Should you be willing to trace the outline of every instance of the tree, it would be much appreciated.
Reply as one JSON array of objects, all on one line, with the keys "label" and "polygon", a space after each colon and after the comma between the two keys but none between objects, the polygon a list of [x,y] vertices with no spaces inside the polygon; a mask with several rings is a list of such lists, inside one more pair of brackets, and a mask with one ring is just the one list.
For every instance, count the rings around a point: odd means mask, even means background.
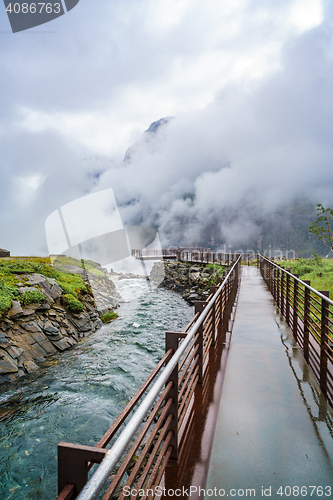
[{"label": "tree", "polygon": [[317,204],[317,219],[309,227],[309,232],[313,234],[318,237],[318,239],[322,241],[326,247],[330,249],[333,253],[333,210],[329,208],[324,208],[322,204]]}]

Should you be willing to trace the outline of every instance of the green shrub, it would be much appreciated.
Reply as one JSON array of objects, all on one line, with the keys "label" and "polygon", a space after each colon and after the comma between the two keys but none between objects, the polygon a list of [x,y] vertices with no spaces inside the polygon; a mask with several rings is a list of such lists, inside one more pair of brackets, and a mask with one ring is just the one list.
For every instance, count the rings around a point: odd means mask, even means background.
[{"label": "green shrub", "polygon": [[330,298],[333,298],[333,259],[320,259],[320,263],[317,259],[313,258],[314,259],[298,259],[295,261],[282,261],[278,263],[286,268],[291,268],[291,272],[294,274],[298,274],[301,280],[310,280],[311,286],[317,290],[326,290],[330,292]]},{"label": "green shrub", "polygon": [[108,323],[113,320],[117,318],[118,316],[118,314],[117,313],[108,311],[103,315],[101,317],[101,321],[102,319],[103,323]]},{"label": "green shrub", "polygon": [[12,285],[5,282],[5,281],[2,277],[0,280],[0,317],[6,310],[10,309],[13,298],[14,299],[18,296],[18,292],[16,288]]},{"label": "green shrub", "polygon": [[211,277],[202,279],[202,282],[207,290],[209,289],[209,286],[216,286],[218,283],[218,278],[222,277],[225,270],[227,266],[222,265],[215,263],[210,263],[205,266],[205,271],[209,273]]},{"label": "green shrub", "polygon": [[70,284],[62,282],[60,282],[59,285],[61,288],[64,294],[68,295],[68,294],[73,296],[73,297],[77,298],[77,293]]},{"label": "green shrub", "polygon": [[83,308],[83,304],[75,297],[71,294],[64,294],[62,297],[62,301],[69,310],[73,312],[81,312]]},{"label": "green shrub", "polygon": [[37,290],[30,290],[32,291],[27,291],[22,294],[19,299],[20,303],[24,305],[27,305],[31,303],[42,303],[46,301],[46,297],[43,295],[41,291]]}]

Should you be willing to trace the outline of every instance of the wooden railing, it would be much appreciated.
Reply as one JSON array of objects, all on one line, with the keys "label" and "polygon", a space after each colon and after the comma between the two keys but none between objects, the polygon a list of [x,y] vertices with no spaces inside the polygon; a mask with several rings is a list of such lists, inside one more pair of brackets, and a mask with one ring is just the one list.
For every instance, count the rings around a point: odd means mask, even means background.
[{"label": "wooden railing", "polygon": [[[227,323],[236,297],[240,274],[241,256],[238,256],[219,281],[219,285],[210,287],[210,295],[206,301],[195,302],[195,314],[189,324],[180,332],[166,332],[166,351],[164,356],[95,447],[63,443],[58,444],[58,500],[89,500],[99,498],[108,500],[115,496],[121,500],[125,498],[153,498],[155,489],[160,484],[168,461],[177,459],[180,439],[184,434],[188,423],[189,410],[193,402],[193,396],[196,386],[204,383],[204,374],[209,362],[210,351],[214,349],[219,325]],[[94,463],[101,463],[88,482],[88,472]],[[138,493],[141,488],[149,493],[143,496]],[[114,444],[110,450],[105,448],[112,440]],[[125,495],[130,491],[134,492],[130,495]],[[116,438],[122,428],[121,434]]]},{"label": "wooden railing", "polygon": [[317,380],[324,395],[329,403],[333,408],[333,301],[329,299],[329,291],[317,291],[310,286],[310,281],[301,281],[297,274],[291,274],[290,269],[286,269],[261,255],[260,262],[261,273],[279,308],[293,334],[295,339]]}]

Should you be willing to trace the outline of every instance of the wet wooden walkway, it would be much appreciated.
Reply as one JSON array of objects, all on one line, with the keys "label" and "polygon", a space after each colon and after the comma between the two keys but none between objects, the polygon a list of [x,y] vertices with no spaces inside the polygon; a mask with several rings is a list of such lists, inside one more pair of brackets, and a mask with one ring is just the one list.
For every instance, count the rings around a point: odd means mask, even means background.
[{"label": "wet wooden walkway", "polygon": [[333,498],[333,410],[326,402],[291,333],[280,314],[257,269],[253,267],[243,267],[241,286],[220,404],[206,487],[206,498],[215,499],[227,497],[242,498],[247,497],[282,499],[289,498]]}]

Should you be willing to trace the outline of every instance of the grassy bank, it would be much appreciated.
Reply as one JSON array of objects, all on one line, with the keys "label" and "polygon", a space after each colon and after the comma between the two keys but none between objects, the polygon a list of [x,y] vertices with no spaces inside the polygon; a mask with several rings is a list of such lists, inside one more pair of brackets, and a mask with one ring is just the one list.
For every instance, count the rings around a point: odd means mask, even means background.
[{"label": "grassy bank", "polygon": [[311,286],[317,290],[326,290],[330,292],[330,298],[333,298],[333,259],[323,259],[316,256],[315,258],[307,259],[298,259],[294,261],[281,261],[277,263],[286,268],[290,268],[293,274],[298,274],[301,280],[310,280]]},{"label": "grassy bank", "polygon": [[0,318],[11,306],[12,300],[17,300],[23,305],[35,302],[42,302],[46,300],[45,296],[39,291],[27,291],[20,295],[17,286],[25,284],[25,275],[35,273],[40,274],[48,278],[55,279],[63,291],[62,299],[67,308],[78,313],[83,307],[80,299],[80,295],[88,291],[81,276],[77,274],[60,270],[53,267],[49,258],[31,257],[33,258],[23,258],[0,259]]}]

